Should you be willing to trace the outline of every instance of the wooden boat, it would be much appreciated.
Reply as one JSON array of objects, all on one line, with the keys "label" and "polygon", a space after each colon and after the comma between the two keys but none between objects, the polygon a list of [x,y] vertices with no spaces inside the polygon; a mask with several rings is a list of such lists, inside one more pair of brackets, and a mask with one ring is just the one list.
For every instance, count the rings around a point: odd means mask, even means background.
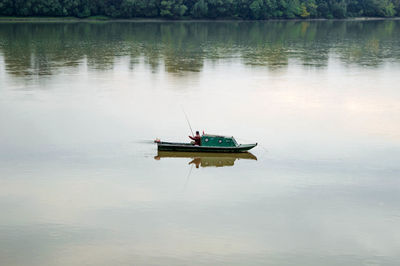
[{"label": "wooden boat", "polygon": [[169,151],[192,152],[203,152],[234,153],[245,152],[257,146],[257,143],[251,144],[238,144],[233,137],[205,134],[201,136],[201,145],[195,145],[191,143],[182,143],[168,142],[156,141],[159,151]]}]

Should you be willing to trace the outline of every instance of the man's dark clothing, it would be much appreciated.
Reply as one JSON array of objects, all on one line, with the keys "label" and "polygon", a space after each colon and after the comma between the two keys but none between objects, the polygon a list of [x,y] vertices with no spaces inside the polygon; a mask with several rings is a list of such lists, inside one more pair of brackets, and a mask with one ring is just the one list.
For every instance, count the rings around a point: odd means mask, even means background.
[{"label": "man's dark clothing", "polygon": [[201,136],[199,135],[197,135],[193,137],[191,136],[188,137],[195,141],[195,145],[196,145],[200,146],[201,144]]}]

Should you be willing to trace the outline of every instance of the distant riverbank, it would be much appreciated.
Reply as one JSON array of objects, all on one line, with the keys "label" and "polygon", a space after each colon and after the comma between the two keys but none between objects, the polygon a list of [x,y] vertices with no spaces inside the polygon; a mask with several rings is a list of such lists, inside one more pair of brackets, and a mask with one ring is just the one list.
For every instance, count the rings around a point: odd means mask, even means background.
[{"label": "distant riverbank", "polygon": [[382,20],[400,20],[400,17],[385,18],[381,17],[360,17],[339,19],[335,18],[331,19],[322,18],[306,19],[279,19],[257,20],[247,20],[234,18],[214,19],[174,19],[152,18],[141,18],[119,19],[114,18],[105,16],[93,16],[85,18],[71,17],[28,17],[0,16],[0,22],[206,22],[210,21],[214,22],[223,21],[285,21],[337,21],[335,20],[344,21],[359,21]]},{"label": "distant riverbank", "polygon": [[22,21],[45,22],[49,22],[56,21],[54,22],[61,21],[63,22],[68,21],[74,21],[72,22],[81,21],[108,21],[113,20],[112,18],[104,16],[96,16],[84,18],[70,17],[25,17],[5,16],[0,16],[0,21],[5,21],[18,22]]}]

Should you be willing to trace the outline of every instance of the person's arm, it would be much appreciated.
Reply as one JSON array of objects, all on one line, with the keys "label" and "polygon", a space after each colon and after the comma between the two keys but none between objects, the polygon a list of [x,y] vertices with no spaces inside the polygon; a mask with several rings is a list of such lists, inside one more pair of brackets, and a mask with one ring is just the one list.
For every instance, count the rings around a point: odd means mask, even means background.
[{"label": "person's arm", "polygon": [[189,136],[190,139],[195,140],[197,139],[191,136]]}]

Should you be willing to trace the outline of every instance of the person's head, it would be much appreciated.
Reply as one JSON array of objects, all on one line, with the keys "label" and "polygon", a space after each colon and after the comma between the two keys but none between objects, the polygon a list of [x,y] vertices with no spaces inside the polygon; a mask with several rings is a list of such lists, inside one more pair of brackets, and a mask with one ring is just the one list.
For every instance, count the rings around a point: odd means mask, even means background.
[{"label": "person's head", "polygon": [[199,135],[199,131],[196,131],[196,135]]}]

